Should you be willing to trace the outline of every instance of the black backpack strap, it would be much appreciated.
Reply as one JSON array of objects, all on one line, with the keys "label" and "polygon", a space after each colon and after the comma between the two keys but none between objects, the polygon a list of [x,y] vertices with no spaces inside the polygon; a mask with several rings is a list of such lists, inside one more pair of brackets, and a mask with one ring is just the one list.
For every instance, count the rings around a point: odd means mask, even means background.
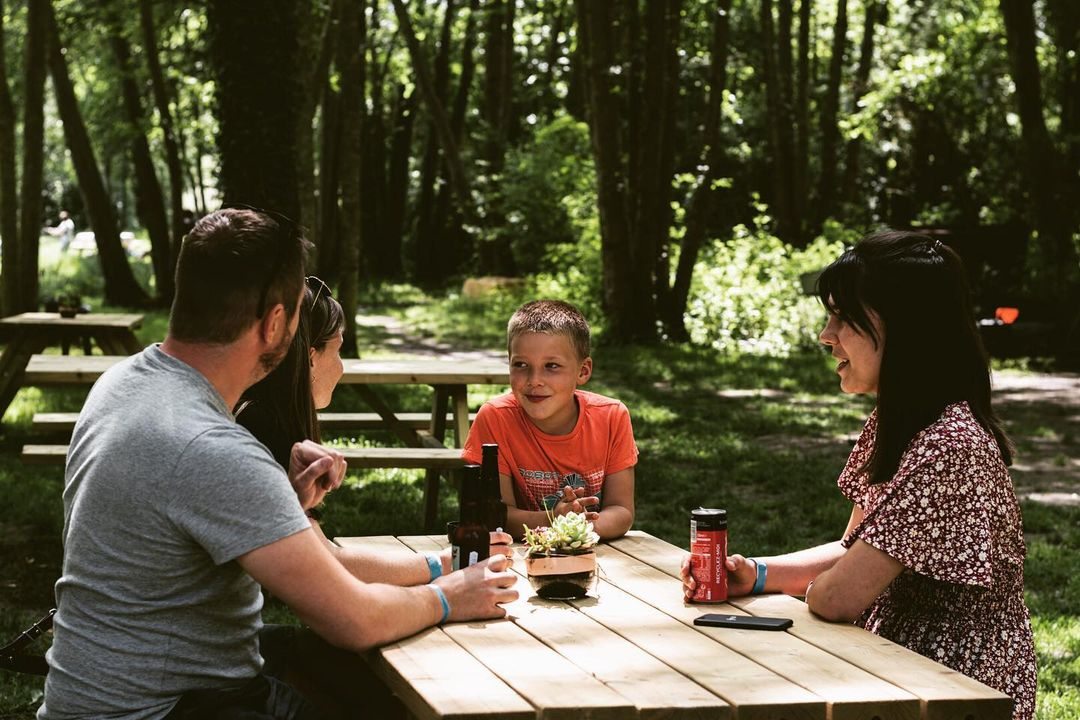
[{"label": "black backpack strap", "polygon": [[53,626],[53,617],[56,612],[54,607],[43,617],[9,643],[0,649],[0,669],[27,674],[46,675],[48,671],[48,666],[43,656],[23,655],[22,651]]}]

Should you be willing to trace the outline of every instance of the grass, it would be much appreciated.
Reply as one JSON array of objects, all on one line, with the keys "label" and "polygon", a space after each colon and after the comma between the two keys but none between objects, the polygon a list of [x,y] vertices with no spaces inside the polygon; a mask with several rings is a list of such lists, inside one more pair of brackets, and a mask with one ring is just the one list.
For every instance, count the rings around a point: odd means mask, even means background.
[{"label": "grass", "polygon": [[[834,539],[845,525],[849,508],[834,486],[838,473],[870,407],[866,400],[839,395],[829,361],[819,353],[788,358],[732,357],[701,348],[667,345],[654,348],[612,348],[600,338],[594,355],[596,372],[589,388],[622,399],[631,410],[641,456],[637,472],[637,527],[685,548],[688,542],[688,512],[699,505],[728,508],[731,550],[766,554],[781,552]],[[28,420],[35,410],[75,410],[81,402],[80,390],[26,390],[20,392],[0,431],[0,543],[5,571],[0,588],[0,637],[11,636],[50,606],[52,585],[60,570],[61,469],[21,467],[17,447],[34,436]],[[1025,503],[1027,599],[1033,616],[1040,670],[1038,717],[1042,720],[1067,720],[1080,716],[1080,643],[1080,509]],[[351,475],[329,505],[324,523],[328,535],[413,533],[421,526],[422,473],[396,470]],[[471,347],[501,349],[506,317],[519,298],[510,296],[482,302],[456,298],[432,300],[401,286],[366,297],[369,311],[397,315],[416,334]],[[41,681],[12,676],[0,682],[0,718],[30,718],[40,699]],[[1014,431],[1021,447],[1028,437],[1061,434],[1061,414],[1033,411]],[[410,410],[428,410],[429,395],[424,388],[387,388],[391,405]],[[350,387],[340,387],[335,396],[334,409],[351,409],[363,406]],[[368,328],[359,343],[366,358],[378,354],[379,328]],[[144,328],[143,340],[160,339],[164,329],[162,315],[151,315]],[[444,491],[440,499],[441,521],[456,517],[456,499]],[[341,443],[387,442],[389,438],[372,435],[330,438]],[[287,611],[271,602],[266,614],[277,621],[287,617]],[[479,392],[469,399],[474,405],[485,399]]]}]

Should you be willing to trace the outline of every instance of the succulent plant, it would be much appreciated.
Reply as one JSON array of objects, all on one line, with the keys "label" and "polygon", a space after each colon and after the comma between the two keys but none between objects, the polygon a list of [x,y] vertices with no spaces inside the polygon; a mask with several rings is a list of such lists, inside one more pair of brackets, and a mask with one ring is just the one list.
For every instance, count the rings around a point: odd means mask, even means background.
[{"label": "succulent plant", "polygon": [[592,523],[587,521],[584,514],[569,512],[563,515],[549,518],[549,526],[531,529],[525,526],[523,539],[530,555],[577,554],[590,550],[599,540],[598,534],[594,531]]}]

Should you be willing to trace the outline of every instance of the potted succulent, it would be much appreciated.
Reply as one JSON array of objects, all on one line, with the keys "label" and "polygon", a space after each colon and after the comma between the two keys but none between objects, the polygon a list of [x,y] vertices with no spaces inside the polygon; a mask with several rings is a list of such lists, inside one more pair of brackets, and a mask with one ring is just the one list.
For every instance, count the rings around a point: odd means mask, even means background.
[{"label": "potted succulent", "polygon": [[523,540],[527,550],[526,569],[530,582],[540,597],[548,599],[572,599],[586,597],[596,586],[596,557],[594,548],[600,537],[594,532],[592,523],[587,521],[584,514],[570,513],[556,517],[549,517],[549,527],[525,528]]}]

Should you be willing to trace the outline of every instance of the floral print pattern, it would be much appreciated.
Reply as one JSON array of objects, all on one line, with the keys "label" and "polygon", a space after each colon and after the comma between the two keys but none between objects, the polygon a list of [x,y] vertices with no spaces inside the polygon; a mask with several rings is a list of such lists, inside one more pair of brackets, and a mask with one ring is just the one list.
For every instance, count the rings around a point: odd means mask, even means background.
[{"label": "floral print pattern", "polygon": [[915,436],[901,459],[897,473],[890,481],[871,486],[867,474],[858,472],[872,452],[877,426],[876,412],[870,416],[837,482],[843,494],[863,509],[864,519],[842,543],[847,548],[860,539],[897,560],[906,568],[864,613],[859,622],[867,629],[1010,695],[1014,700],[1014,720],[1031,720],[1035,711],[1036,669],[1032,632],[1023,594],[1023,567],[1025,552],[1019,503],[994,437],[977,421],[966,402],[949,405],[938,420]]}]

